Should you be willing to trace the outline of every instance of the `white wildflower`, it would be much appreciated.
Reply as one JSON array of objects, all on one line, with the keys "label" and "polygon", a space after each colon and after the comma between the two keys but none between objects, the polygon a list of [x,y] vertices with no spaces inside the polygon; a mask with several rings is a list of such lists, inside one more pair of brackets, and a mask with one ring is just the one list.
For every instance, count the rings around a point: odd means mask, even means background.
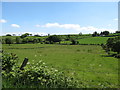
[{"label": "white wildflower", "polygon": [[30,64],[30,62],[26,63],[29,64]]},{"label": "white wildflower", "polygon": [[56,73],[58,70],[55,70]]}]

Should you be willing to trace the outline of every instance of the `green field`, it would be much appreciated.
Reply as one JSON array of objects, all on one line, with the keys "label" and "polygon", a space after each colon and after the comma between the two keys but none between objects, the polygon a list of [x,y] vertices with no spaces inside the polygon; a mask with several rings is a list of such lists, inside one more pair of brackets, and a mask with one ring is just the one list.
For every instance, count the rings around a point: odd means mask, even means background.
[{"label": "green field", "polygon": [[[39,60],[43,60],[47,65],[51,67],[55,67],[56,69],[64,71],[67,75],[73,76],[78,80],[81,87],[82,88],[91,88],[95,87],[102,88],[102,87],[117,88],[118,82],[118,59],[113,57],[109,57],[100,46],[94,45],[64,45],[46,44],[12,44],[11,46],[4,44],[3,45],[3,50],[10,53],[14,53],[18,55],[19,59],[19,64],[20,66],[22,62],[25,57],[28,57],[30,63],[35,62],[36,64]],[[91,39],[89,38],[85,38],[89,41]],[[92,42],[92,38],[91,41],[89,42]],[[85,40],[83,39],[82,39],[80,40]],[[94,36],[93,38],[95,39]],[[86,41],[87,43],[87,40]]]},{"label": "green field", "polygon": [[108,38],[111,38],[109,37],[91,37],[87,38],[81,39],[78,40],[80,44],[103,44],[101,43],[105,44]]}]

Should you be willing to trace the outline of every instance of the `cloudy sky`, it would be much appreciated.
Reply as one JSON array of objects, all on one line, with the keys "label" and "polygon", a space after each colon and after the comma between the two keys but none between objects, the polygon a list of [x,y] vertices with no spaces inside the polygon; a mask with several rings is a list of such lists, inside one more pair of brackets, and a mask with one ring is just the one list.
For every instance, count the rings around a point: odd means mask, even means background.
[{"label": "cloudy sky", "polygon": [[29,33],[36,34],[54,34],[77,34],[81,32],[85,34],[89,33],[93,33],[95,31],[99,32],[107,30],[111,32],[115,32],[118,28],[118,3],[116,2],[3,2],[2,5],[2,18],[0,19],[0,23],[2,23],[2,34],[10,33],[11,34],[19,34],[27,32]]}]

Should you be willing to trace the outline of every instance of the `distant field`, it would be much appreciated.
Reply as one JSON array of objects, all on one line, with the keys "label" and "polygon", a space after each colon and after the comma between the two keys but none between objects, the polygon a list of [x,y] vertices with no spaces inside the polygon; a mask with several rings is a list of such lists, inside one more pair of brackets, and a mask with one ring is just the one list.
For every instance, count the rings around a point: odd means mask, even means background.
[{"label": "distant field", "polygon": [[91,37],[87,38],[81,39],[78,40],[80,44],[103,44],[101,43],[105,44],[108,38],[111,38],[109,37]]},{"label": "distant field", "polygon": [[[19,60],[19,65],[20,65],[24,58],[27,57],[29,58],[29,62],[36,62],[36,64],[39,60],[43,60],[48,66],[57,68],[59,70],[65,71],[67,75],[73,76],[77,79],[78,79],[81,86],[82,87],[91,87],[89,88],[96,87],[108,87],[112,88],[112,87],[116,88],[118,83],[118,59],[112,57],[108,57],[106,53],[104,52],[100,46],[92,45],[65,45],[39,44],[12,44],[11,46],[4,44],[3,45],[3,50],[10,53],[14,53],[18,55],[20,59]],[[95,43],[105,41],[107,38],[101,37],[103,38],[98,37],[92,38],[86,38],[86,40],[82,39],[80,39],[81,44],[83,40],[84,43],[91,43],[93,40]],[[89,41],[90,40],[92,41]],[[96,42],[95,41],[96,39]]]}]

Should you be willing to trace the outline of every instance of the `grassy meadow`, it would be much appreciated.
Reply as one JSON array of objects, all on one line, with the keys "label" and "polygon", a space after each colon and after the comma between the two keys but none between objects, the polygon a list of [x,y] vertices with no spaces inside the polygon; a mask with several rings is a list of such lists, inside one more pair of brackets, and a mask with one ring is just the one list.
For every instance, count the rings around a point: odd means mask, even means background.
[{"label": "grassy meadow", "polygon": [[[3,50],[6,52],[18,54],[19,60],[18,62],[20,66],[22,62],[25,57],[27,57],[28,58],[30,63],[34,62],[36,63],[41,60],[45,62],[48,66],[53,67],[57,68],[56,69],[64,71],[66,74],[72,76],[78,80],[81,88],[95,88],[93,87],[99,88],[106,87],[113,88],[117,88],[118,82],[118,59],[113,57],[109,57],[101,47],[102,46],[94,45],[66,45],[48,44],[11,44],[10,46],[6,44],[3,44]],[[88,42],[89,40],[91,38],[88,38]],[[85,40],[86,42],[87,44],[87,40]],[[103,37],[102,41],[104,39]],[[83,40],[85,39],[80,39]],[[92,43],[92,40],[91,41]],[[97,40],[96,41],[97,43]]]},{"label": "grassy meadow", "polygon": [[88,38],[80,39],[78,40],[80,44],[105,44],[108,38],[111,38],[109,37],[92,37]]}]

